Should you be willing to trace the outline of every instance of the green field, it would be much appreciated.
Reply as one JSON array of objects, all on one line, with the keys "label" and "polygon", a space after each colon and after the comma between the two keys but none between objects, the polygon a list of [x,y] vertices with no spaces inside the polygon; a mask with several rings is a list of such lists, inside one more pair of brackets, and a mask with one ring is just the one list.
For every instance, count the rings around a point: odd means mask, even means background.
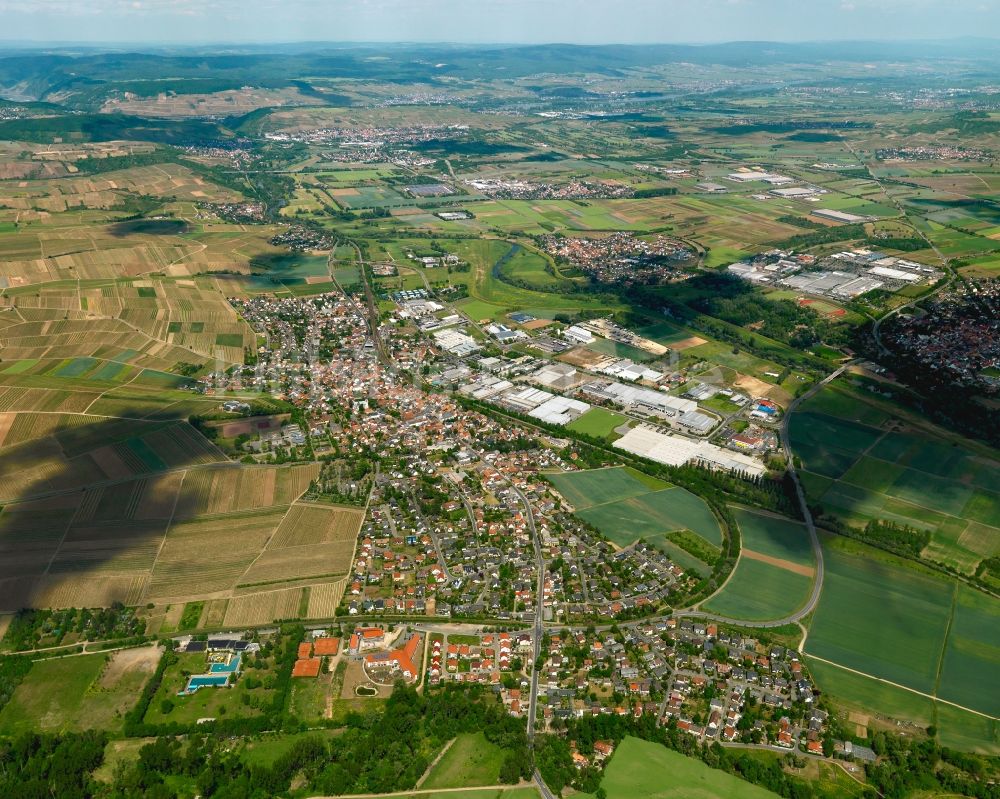
[{"label": "green field", "polygon": [[114,731],[121,727],[124,715],[135,703],[155,664],[155,659],[146,664],[146,668],[111,669],[112,655],[95,654],[37,661],[0,713],[0,734],[13,735],[27,731],[49,732],[85,730],[89,729]]},{"label": "green field", "polygon": [[928,693],[934,693],[938,666],[949,621],[955,586],[950,583],[881,558],[868,558],[860,548],[850,552],[824,544],[826,573],[820,601],[811,624],[807,652],[842,665]]},{"label": "green field", "polygon": [[997,636],[1000,601],[953,582],[887,554],[846,539],[830,539],[824,542],[826,573],[821,598],[810,625],[806,648],[807,653],[865,674],[956,703],[971,710],[996,716],[1000,711],[995,691],[982,690],[983,684],[994,684],[1000,671],[1000,643]]},{"label": "green field", "polygon": [[721,591],[701,605],[707,611],[738,620],[757,621],[775,620],[785,617],[804,605],[810,594],[814,578],[766,563],[748,558],[744,555],[740,559],[732,576]]},{"label": "green field", "polygon": [[[639,479],[635,471],[622,467],[604,469],[546,474],[547,478],[554,486],[577,510],[646,493],[651,490],[650,485]],[[668,484],[656,481],[660,489],[667,488]],[[647,482],[651,479],[644,476]]]},{"label": "green field", "polygon": [[654,743],[627,736],[619,745],[605,771],[601,784],[610,799],[767,799],[775,794],[722,771],[713,769],[696,759],[687,757]]},{"label": "green field", "polygon": [[741,532],[742,540],[742,547],[772,557],[811,567],[815,567],[815,560],[809,535],[805,525],[790,519],[742,508],[735,508],[734,513]]},{"label": "green field", "polygon": [[860,675],[812,658],[807,655],[805,661],[817,685],[838,704],[866,715],[873,714],[913,723],[923,727],[937,726],[939,740],[943,745],[963,750],[995,755],[1000,754],[1000,722],[980,716],[872,678]]},{"label": "green field", "polygon": [[569,431],[601,438],[606,438],[612,435],[616,428],[629,421],[628,417],[595,406],[567,426]]},{"label": "green field", "polygon": [[597,528],[615,543],[625,546],[641,538],[649,539],[663,533],[678,530],[691,530],[716,547],[722,547],[722,534],[718,522],[707,506],[700,498],[680,488],[671,488],[600,505],[596,505],[577,512],[578,516]]},{"label": "green field", "polygon": [[848,385],[834,383],[809,400],[791,419],[790,432],[793,449],[801,460],[804,485],[811,502],[858,528],[875,518],[930,532],[932,538],[922,556],[971,574],[983,558],[1000,554],[1000,455],[988,461],[982,455],[992,452],[958,438],[946,439],[927,429],[887,430],[883,427],[894,421],[896,429],[901,421],[890,405]]},{"label": "green field", "polygon": [[505,756],[504,750],[486,740],[485,735],[480,732],[463,734],[457,737],[438,762],[431,770],[421,785],[422,789],[457,788],[499,784],[499,772]]}]

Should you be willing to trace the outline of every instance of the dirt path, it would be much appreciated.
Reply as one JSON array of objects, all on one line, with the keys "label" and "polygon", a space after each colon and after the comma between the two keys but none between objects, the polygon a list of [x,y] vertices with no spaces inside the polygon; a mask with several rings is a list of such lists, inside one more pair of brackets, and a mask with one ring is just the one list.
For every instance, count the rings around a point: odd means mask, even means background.
[{"label": "dirt path", "polygon": [[[529,787],[533,783],[524,783],[516,785],[499,785],[453,788],[443,788],[424,790],[417,789],[390,793],[351,794],[352,799],[382,799],[388,797],[409,797],[413,796],[448,793],[481,792],[493,790],[499,791],[508,791],[520,788]],[[342,799],[339,797],[318,795],[309,797],[309,799]]]},{"label": "dirt path", "polygon": [[907,686],[878,677],[808,653],[804,653],[810,658],[861,676],[907,691],[943,704],[948,705],[972,714],[995,721],[1000,720],[1000,718],[958,704],[912,688]]},{"label": "dirt path", "polygon": [[429,765],[416,784],[416,789],[420,789],[421,787],[435,767],[453,745],[457,739],[452,738],[447,743],[441,751]]}]

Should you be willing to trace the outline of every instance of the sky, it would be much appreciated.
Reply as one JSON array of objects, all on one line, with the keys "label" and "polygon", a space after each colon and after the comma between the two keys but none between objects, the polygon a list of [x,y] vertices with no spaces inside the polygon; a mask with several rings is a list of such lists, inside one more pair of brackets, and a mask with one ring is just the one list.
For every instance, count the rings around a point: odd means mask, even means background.
[{"label": "sky", "polygon": [[229,42],[250,43],[324,41],[519,43],[688,43],[744,40],[805,41],[848,39],[918,39],[1000,35],[1000,0],[0,0],[0,40],[48,42],[64,41],[138,44]]}]

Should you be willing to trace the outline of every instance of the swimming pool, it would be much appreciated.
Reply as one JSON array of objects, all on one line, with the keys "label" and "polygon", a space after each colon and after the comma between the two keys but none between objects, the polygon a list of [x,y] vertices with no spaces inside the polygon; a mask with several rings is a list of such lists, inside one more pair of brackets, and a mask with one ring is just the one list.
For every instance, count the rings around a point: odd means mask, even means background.
[{"label": "swimming pool", "polygon": [[228,664],[214,663],[210,665],[210,673],[215,674],[233,674],[239,670],[241,659],[241,655],[237,654],[231,660]]},{"label": "swimming pool", "polygon": [[191,676],[183,693],[192,693],[202,687],[218,687],[225,686],[228,682],[228,674],[216,676],[208,675]]}]

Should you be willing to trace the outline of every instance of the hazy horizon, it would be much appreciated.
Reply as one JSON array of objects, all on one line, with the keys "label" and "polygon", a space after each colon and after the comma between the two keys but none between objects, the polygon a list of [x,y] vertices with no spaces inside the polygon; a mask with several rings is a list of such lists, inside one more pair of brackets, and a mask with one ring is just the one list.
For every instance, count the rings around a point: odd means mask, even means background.
[{"label": "hazy horizon", "polygon": [[856,41],[940,40],[967,37],[987,38],[1000,34],[1000,0],[808,0],[702,0],[695,6],[687,0],[630,0],[626,4],[609,0],[311,0],[21,0],[0,0],[0,30],[5,44],[131,45],[272,44],[326,43],[353,44],[417,43],[422,44],[712,44],[746,41],[789,43]]}]

